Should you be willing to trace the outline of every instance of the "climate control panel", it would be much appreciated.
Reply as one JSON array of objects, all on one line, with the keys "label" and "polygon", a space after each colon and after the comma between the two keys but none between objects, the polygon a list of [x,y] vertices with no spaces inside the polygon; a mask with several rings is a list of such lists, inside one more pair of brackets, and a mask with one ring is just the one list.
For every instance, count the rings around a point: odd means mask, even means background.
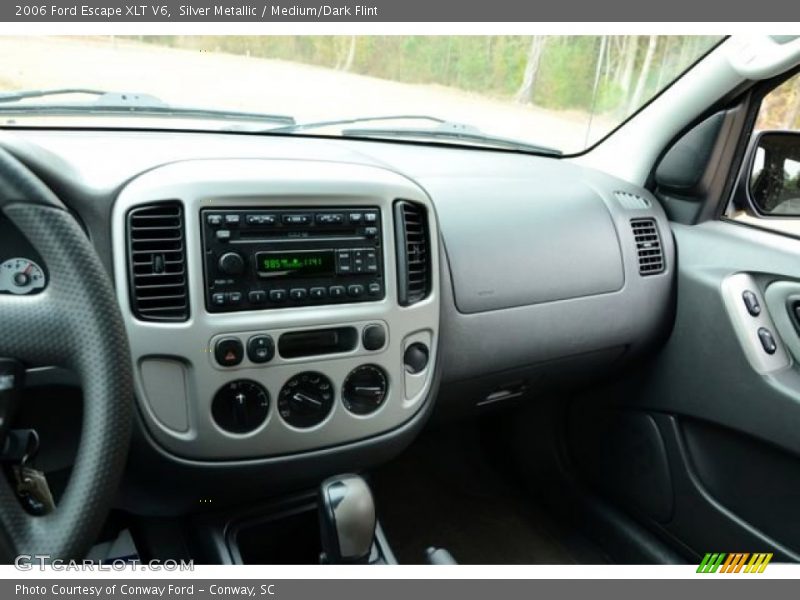
[{"label": "climate control panel", "polygon": [[[325,374],[315,371],[302,371],[290,377],[281,387],[277,397],[277,412],[281,420],[292,428],[302,430],[315,428],[325,422],[334,411],[337,400],[337,392],[331,379]],[[270,407],[270,394],[264,386],[255,381],[247,379],[237,379],[223,385],[215,394],[211,405],[212,417],[217,426],[227,432],[235,434],[248,434],[260,428],[268,418]],[[341,406],[353,415],[367,417],[378,411],[388,398],[389,382],[387,374],[379,365],[364,364],[355,367],[346,375],[338,396]]]}]

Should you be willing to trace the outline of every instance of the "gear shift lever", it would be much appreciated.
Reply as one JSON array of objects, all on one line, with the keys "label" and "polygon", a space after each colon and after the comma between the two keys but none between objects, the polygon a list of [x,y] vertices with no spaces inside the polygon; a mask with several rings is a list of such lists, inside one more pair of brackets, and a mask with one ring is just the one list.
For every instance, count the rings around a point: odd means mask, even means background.
[{"label": "gear shift lever", "polygon": [[325,480],[320,486],[319,516],[323,551],[322,561],[331,564],[349,563],[354,564],[368,564],[375,536],[376,518],[374,503],[371,491],[365,480],[357,475],[340,475]]}]

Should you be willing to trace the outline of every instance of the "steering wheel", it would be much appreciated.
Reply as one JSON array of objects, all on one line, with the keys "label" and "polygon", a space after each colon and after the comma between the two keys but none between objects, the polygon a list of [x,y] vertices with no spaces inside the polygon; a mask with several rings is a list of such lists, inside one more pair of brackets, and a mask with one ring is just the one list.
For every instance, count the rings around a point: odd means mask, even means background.
[{"label": "steering wheel", "polygon": [[[31,295],[0,294],[0,357],[15,359],[25,366],[54,365],[70,369],[80,377],[83,393],[82,431],[77,453],[67,486],[54,511],[42,516],[33,516],[23,508],[11,483],[0,473],[0,561],[8,563],[19,554],[47,554],[53,559],[82,559],[94,541],[113,502],[125,463],[130,439],[133,399],[131,358],[122,318],[110,280],[88,238],[77,222],[51,190],[11,154],[0,148],[0,210],[26,237],[42,258],[49,273],[49,282],[42,292]],[[4,402],[0,409],[0,437],[4,436],[14,408]],[[1,449],[6,440],[0,439]]]}]

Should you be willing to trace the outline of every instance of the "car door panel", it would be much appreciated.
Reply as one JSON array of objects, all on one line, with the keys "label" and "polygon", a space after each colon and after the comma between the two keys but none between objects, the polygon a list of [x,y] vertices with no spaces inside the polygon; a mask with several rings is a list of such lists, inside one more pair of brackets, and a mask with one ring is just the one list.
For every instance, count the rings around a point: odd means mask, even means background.
[{"label": "car door panel", "polygon": [[[800,560],[800,518],[795,514],[800,495],[800,371],[797,360],[800,349],[800,335],[790,312],[795,299],[800,299],[800,240],[726,221],[715,221],[693,226],[672,224],[678,259],[676,313],[673,331],[663,348],[617,383],[581,396],[571,407],[568,427],[571,458],[592,483],[683,549],[688,559],[712,551],[774,552],[782,560]],[[672,496],[669,516],[641,500],[655,489]],[[756,317],[748,314],[741,297],[742,288],[753,287],[762,308]],[[776,353],[766,354],[757,333],[762,326],[770,330],[776,341]],[[657,431],[644,425],[630,426],[632,414],[650,415],[658,426]],[[655,448],[663,444],[669,466],[668,475],[663,474]],[[618,432],[612,436],[597,435],[599,422],[619,422],[604,429]],[[595,458],[611,452],[627,460],[605,461]]]}]

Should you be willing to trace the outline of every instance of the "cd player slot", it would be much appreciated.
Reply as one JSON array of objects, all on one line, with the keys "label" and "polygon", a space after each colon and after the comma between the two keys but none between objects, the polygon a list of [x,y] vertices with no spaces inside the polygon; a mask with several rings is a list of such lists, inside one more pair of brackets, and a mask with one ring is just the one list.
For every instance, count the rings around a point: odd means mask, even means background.
[{"label": "cd player slot", "polygon": [[354,350],[357,344],[358,338],[357,330],[353,327],[334,328],[285,333],[280,336],[278,344],[279,354],[285,358],[297,358],[347,352]]},{"label": "cd player slot", "polygon": [[254,242],[268,242],[272,244],[289,244],[303,242],[357,241],[362,241],[370,238],[354,233],[346,235],[332,234],[326,235],[297,235],[298,232],[263,232],[244,231],[239,234],[239,238],[231,241],[232,244],[250,244]]}]

